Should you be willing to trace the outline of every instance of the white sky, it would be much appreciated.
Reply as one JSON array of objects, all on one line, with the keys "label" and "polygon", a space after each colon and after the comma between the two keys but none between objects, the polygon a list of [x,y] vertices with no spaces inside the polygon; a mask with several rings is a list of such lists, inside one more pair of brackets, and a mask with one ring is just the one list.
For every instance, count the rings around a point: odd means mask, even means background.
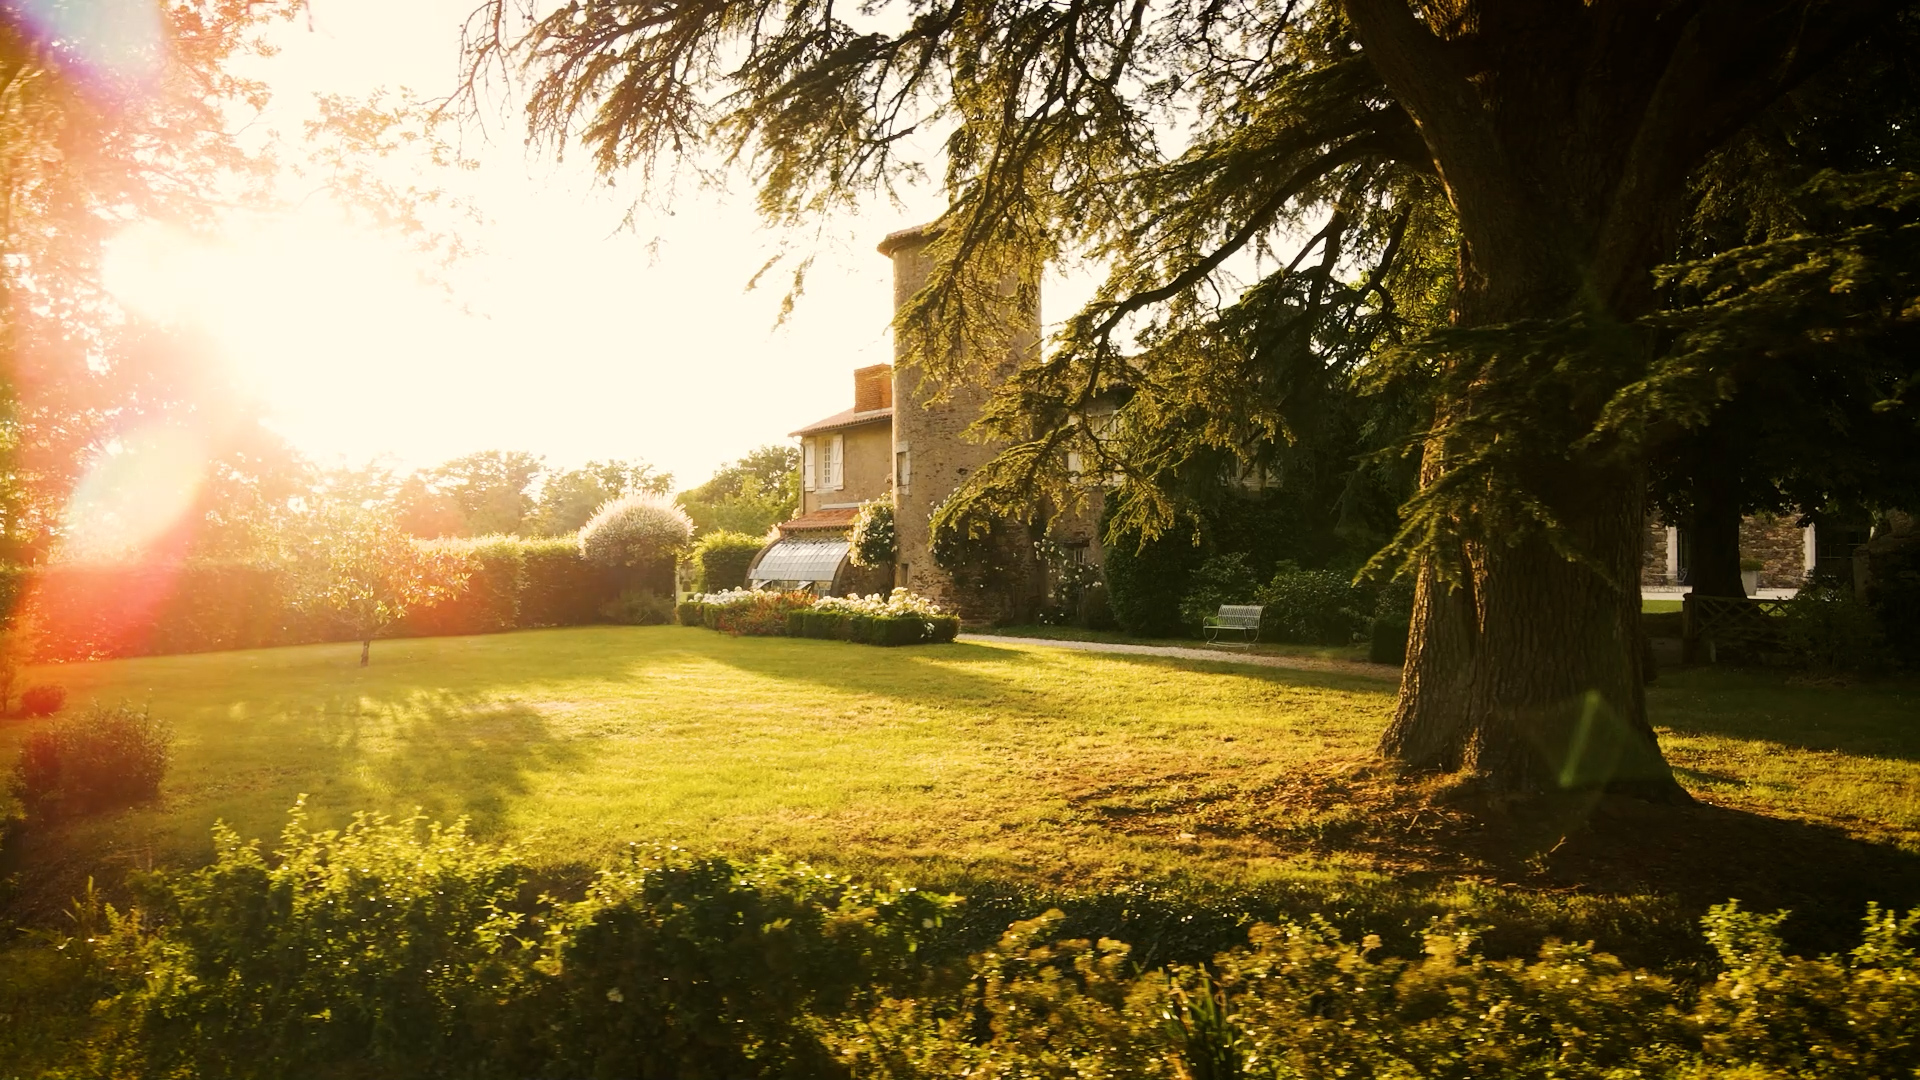
[{"label": "white sky", "polygon": [[[413,467],[481,449],[527,449],[562,467],[594,458],[644,459],[672,471],[681,487],[699,483],[719,465],[851,403],[851,370],[890,359],[890,264],[873,250],[883,234],[938,214],[937,192],[921,192],[906,210],[885,205],[828,229],[799,308],[784,327],[773,328],[785,280],[774,275],[753,294],[743,287],[783,238],[761,227],[743,181],[731,193],[681,192],[670,213],[648,211],[632,232],[618,230],[631,196],[594,181],[580,152],[561,166],[524,148],[515,114],[484,144],[466,143],[481,169],[451,178],[490,220],[465,232],[479,252],[448,273],[452,297],[418,281],[418,266],[396,239],[343,228],[321,199],[273,222],[236,223],[211,251],[159,234],[134,234],[122,248],[129,303],[200,324],[263,403],[272,424],[318,460],[358,463],[383,455]],[[256,72],[274,88],[277,106],[261,125],[296,136],[316,91],[355,95],[406,85],[420,98],[445,95],[456,75],[458,28],[476,0],[310,0],[313,15],[278,34],[284,49]]]}]

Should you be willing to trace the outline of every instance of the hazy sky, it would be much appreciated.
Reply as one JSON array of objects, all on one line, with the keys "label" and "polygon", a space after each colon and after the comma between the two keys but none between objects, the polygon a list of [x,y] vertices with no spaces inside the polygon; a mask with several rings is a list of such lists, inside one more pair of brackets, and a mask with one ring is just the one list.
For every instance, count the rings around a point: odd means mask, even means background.
[{"label": "hazy sky", "polygon": [[[526,150],[515,115],[489,139],[465,142],[482,167],[451,180],[489,219],[466,233],[480,251],[448,273],[443,291],[419,281],[419,264],[397,239],[344,228],[322,199],[270,221],[238,221],[212,250],[149,230],[125,241],[120,279],[129,301],[198,324],[262,401],[274,425],[313,457],[357,463],[383,454],[410,466],[489,448],[532,450],[561,465],[608,457],[645,459],[674,472],[682,487],[700,482],[718,465],[851,404],[851,369],[890,359],[890,265],[873,248],[884,234],[938,213],[937,193],[923,192],[905,210],[888,206],[827,226],[803,302],[785,326],[775,329],[781,282],[747,293],[743,287],[783,238],[760,227],[744,182],[729,193],[682,192],[668,213],[646,210],[632,232],[618,229],[632,195],[594,181],[578,152],[564,166]],[[458,27],[477,0],[311,0],[312,16],[277,34],[284,50],[256,72],[274,87],[278,104],[258,125],[296,134],[316,92],[363,95],[379,87],[409,86],[419,98],[444,95],[456,74]]]}]

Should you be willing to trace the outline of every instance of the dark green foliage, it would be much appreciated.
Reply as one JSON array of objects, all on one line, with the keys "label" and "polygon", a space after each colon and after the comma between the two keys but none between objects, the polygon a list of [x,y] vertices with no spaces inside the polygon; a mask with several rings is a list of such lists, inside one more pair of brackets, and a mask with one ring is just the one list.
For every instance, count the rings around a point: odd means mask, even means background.
[{"label": "dark green foliage", "polygon": [[1883,631],[1873,605],[1856,595],[1849,582],[1809,581],[1786,605],[1780,623],[1779,639],[1794,662],[1816,670],[1847,671],[1871,671],[1885,664],[1888,658]]},{"label": "dark green foliage", "polygon": [[[73,935],[13,945],[0,963],[0,1005],[47,1033],[33,1048],[33,1075],[241,1078],[815,1078],[1201,1078],[1506,1077],[1564,1080],[1902,1077],[1920,1068],[1920,917],[1868,909],[1863,941],[1844,956],[1788,956],[1780,936],[1783,918],[1718,907],[1703,921],[1716,969],[1682,981],[1552,937],[1536,950],[1488,947],[1479,928],[1436,917],[1411,942],[1385,911],[1346,914],[1366,924],[1384,918],[1395,939],[1340,931],[1320,916],[1262,915],[1195,902],[1161,904],[1126,888],[1108,892],[1092,924],[1056,910],[996,931],[983,943],[955,936],[957,917],[986,926],[1003,907],[989,894],[966,903],[905,887],[875,887],[799,864],[692,857],[673,849],[638,849],[572,904],[529,895],[527,869],[512,853],[473,842],[463,830],[362,815],[340,832],[309,831],[298,809],[271,858],[219,827],[212,866],[138,881],[146,913],[119,913],[90,896],[75,907]],[[1214,925],[1168,955],[1083,932],[1126,927],[1148,936],[1192,934],[1195,918]],[[1110,920],[1147,902],[1158,920]],[[0,1046],[21,1047],[16,1024],[0,1034]]]},{"label": "dark green foliage", "polygon": [[1110,496],[1103,526],[1104,546],[1104,574],[1109,605],[1120,628],[1133,636],[1160,637],[1179,635],[1182,625],[1181,600],[1186,596],[1192,573],[1202,559],[1190,533],[1178,528],[1146,540],[1134,533],[1114,535],[1109,528],[1119,501]]},{"label": "dark green foliage", "polygon": [[625,590],[617,597],[602,604],[598,612],[605,621],[618,624],[643,626],[669,624],[677,620],[676,604],[672,599],[653,592],[641,590]]},{"label": "dark green foliage", "polygon": [[1658,638],[1681,639],[1684,634],[1684,613],[1679,611],[1667,612],[1643,612],[1641,618],[1643,633],[1649,638]]},{"label": "dark green foliage", "polygon": [[1386,616],[1376,616],[1371,620],[1368,658],[1370,662],[1397,666],[1404,665],[1410,633],[1410,622],[1406,617]]},{"label": "dark green foliage", "polygon": [[765,544],[758,536],[728,531],[715,531],[704,534],[692,547],[688,558],[695,568],[694,592],[716,592],[745,587],[748,570],[757,554]]},{"label": "dark green foliage", "polygon": [[519,625],[526,627],[570,626],[587,624],[596,620],[600,603],[619,591],[613,576],[583,558],[574,538],[520,540],[524,566],[522,589],[518,603]]},{"label": "dark green foliage", "polygon": [[920,616],[916,615],[880,616],[854,614],[841,617],[846,620],[846,638],[852,642],[886,647],[953,641],[959,630],[958,616]]},{"label": "dark green foliage", "polygon": [[1260,589],[1260,581],[1244,553],[1233,552],[1206,559],[1193,573],[1188,591],[1180,604],[1184,627],[1190,632],[1196,632],[1205,619],[1216,614],[1220,606],[1228,604],[1253,604]]},{"label": "dark green foliage", "polygon": [[699,626],[704,624],[703,612],[706,604],[696,601],[684,601],[677,604],[675,608],[675,614],[677,623],[682,626]]},{"label": "dark green foliage", "polygon": [[1283,567],[1259,593],[1260,602],[1266,606],[1262,628],[1276,641],[1332,645],[1345,644],[1370,623],[1368,615],[1373,609],[1373,598],[1365,591],[1354,586],[1346,575],[1331,571]]},{"label": "dark green foliage", "polygon": [[10,788],[31,818],[46,820],[77,816],[134,805],[157,797],[171,757],[172,730],[146,712],[124,704],[110,707],[95,705],[80,715],[30,735],[13,770]]},{"label": "dark green foliage", "polygon": [[342,1075],[345,1068],[380,1076],[449,1076],[512,1071],[507,1051],[524,1061],[527,1048],[506,1045],[504,1008],[531,976],[532,935],[516,909],[525,872],[511,854],[473,843],[458,822],[450,828],[361,814],[343,831],[310,832],[297,806],[271,862],[223,825],[215,828],[216,860],[204,870],[150,880],[143,891],[167,928],[151,950],[152,975],[129,988],[120,1016],[131,1064],[142,1074],[211,1077],[305,1077]]},{"label": "dark green foliage", "polygon": [[850,636],[852,616],[844,612],[810,610],[805,613],[805,636],[830,640],[848,640]]},{"label": "dark green foliage", "polygon": [[746,866],[718,858],[688,860],[676,853],[651,852],[623,870],[604,873],[586,900],[557,916],[551,945],[558,970],[542,1011],[556,1052],[548,1068],[553,1075],[704,1080],[762,1077],[822,1078],[847,1075],[817,1018],[845,1015],[885,986],[906,983],[914,972],[917,942],[940,924],[949,899],[909,889],[871,889],[834,874],[768,860]]},{"label": "dark green foliage", "polygon": [[1865,598],[1870,606],[1885,637],[1885,645],[1894,658],[1906,665],[1920,667],[1920,533],[1909,531],[1870,545],[1868,558],[1869,582]]},{"label": "dark green foliage", "polygon": [[20,715],[32,718],[46,717],[58,712],[66,704],[67,692],[62,686],[50,684],[40,684],[27,687],[20,696],[19,707]]}]

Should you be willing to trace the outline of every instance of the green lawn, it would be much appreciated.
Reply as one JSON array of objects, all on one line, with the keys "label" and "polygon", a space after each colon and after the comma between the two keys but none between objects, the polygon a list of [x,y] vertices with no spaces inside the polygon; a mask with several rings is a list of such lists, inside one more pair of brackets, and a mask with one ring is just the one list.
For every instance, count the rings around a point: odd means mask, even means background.
[{"label": "green lawn", "polygon": [[[209,851],[208,826],[223,818],[248,835],[271,835],[302,792],[318,821],[338,821],[355,808],[471,817],[480,834],[513,839],[544,863],[600,862],[635,840],[828,858],[857,865],[918,864],[1064,880],[1148,874],[1193,862],[1191,845],[1169,836],[1118,834],[1078,808],[1107,790],[1166,780],[1223,786],[1258,785],[1324,756],[1363,748],[1388,711],[1391,684],[979,643],[889,650],[810,640],[732,638],[699,629],[599,627],[464,638],[380,641],[364,671],[353,645],[331,645],[72,665],[34,673],[66,684],[72,701],[139,702],[175,725],[179,744],[163,807],[88,826],[72,838],[84,847],[109,845],[127,857],[190,861]],[[1236,877],[1261,873],[1257,855],[1210,871]],[[0,726],[0,757],[27,726]]]},{"label": "green lawn", "polygon": [[[1589,893],[1658,894],[1667,883],[1656,875],[1604,887],[1573,857],[1684,875],[1741,857],[1795,886],[1840,857],[1869,891],[1920,859],[1920,694],[1910,682],[1843,688],[1794,684],[1782,673],[1667,671],[1649,695],[1671,759],[1708,807],[1679,827],[1697,846],[1643,858],[1644,827],[1628,821],[1615,848],[1588,855],[1564,841],[1504,860],[1485,854],[1490,827],[1438,803],[1411,801],[1366,758],[1394,700],[1392,682],[1353,676],[985,642],[888,650],[809,640],[733,638],[699,629],[601,627],[379,643],[365,671],[352,644],[68,665],[33,673],[68,686],[72,702],[132,700],[175,725],[178,756],[161,805],[72,826],[34,847],[17,881],[73,890],[92,872],[199,861],[209,853],[208,827],[223,818],[248,836],[273,836],[300,793],[322,825],[362,809],[470,817],[480,835],[513,841],[555,872],[604,862],[635,840],[742,853],[770,851],[916,880],[1099,890],[1125,883],[1178,881],[1211,890],[1271,890],[1310,880],[1336,899],[1344,888],[1523,886],[1562,905]],[[1708,879],[1701,903],[1747,893],[1742,879]],[[8,760],[30,723],[0,724],[0,761]]]}]

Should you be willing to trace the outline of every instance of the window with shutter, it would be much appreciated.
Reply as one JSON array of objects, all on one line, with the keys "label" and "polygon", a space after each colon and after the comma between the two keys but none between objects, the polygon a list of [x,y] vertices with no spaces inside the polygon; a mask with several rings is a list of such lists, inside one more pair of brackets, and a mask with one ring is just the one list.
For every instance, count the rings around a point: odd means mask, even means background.
[{"label": "window with shutter", "polygon": [[844,435],[834,435],[830,440],[827,457],[827,480],[825,486],[831,490],[840,490],[844,485]]},{"label": "window with shutter", "polygon": [[895,487],[902,491],[908,490],[911,482],[911,459],[910,450],[907,444],[900,444],[896,450],[895,473]]},{"label": "window with shutter", "polygon": [[803,443],[803,485],[806,491],[813,491],[816,486],[816,460],[817,456],[816,439],[805,439]]}]

